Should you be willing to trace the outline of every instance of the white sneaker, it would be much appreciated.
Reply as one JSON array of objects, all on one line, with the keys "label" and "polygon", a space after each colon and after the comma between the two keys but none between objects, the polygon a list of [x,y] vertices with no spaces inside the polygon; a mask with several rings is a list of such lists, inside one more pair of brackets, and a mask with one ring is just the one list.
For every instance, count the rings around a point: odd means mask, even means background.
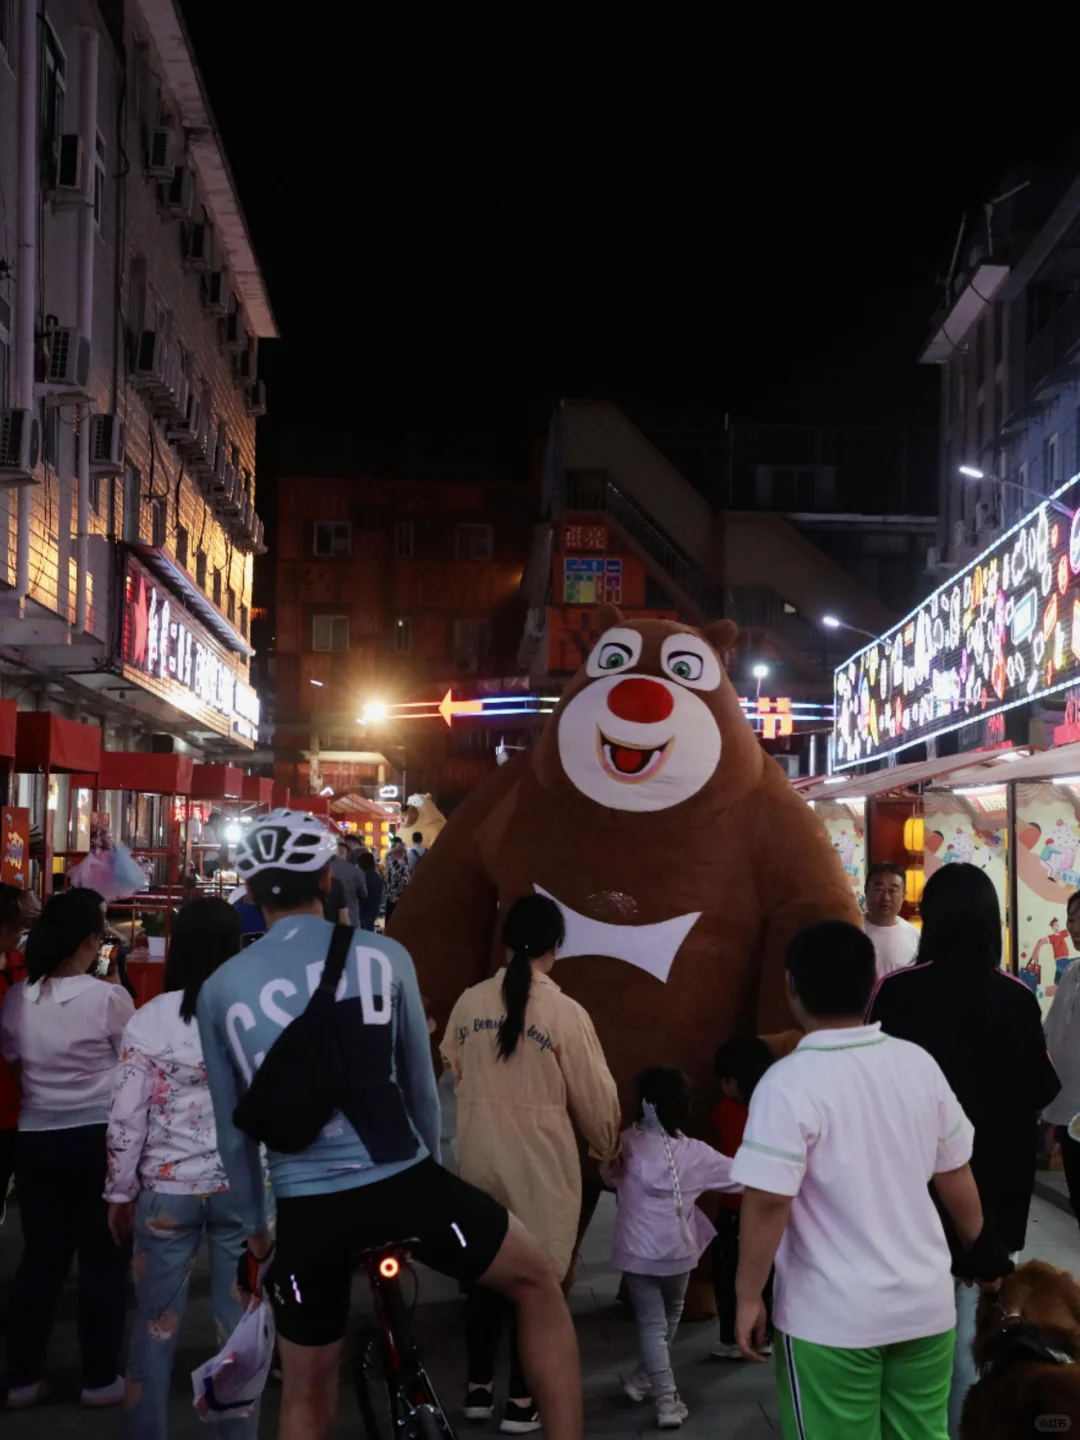
[{"label": "white sneaker", "polygon": [[765,1343],[758,1351],[759,1354],[769,1357],[773,1355],[774,1351],[773,1342],[770,1340]]},{"label": "white sneaker", "polygon": [[717,1359],[739,1361],[744,1359],[742,1352],[737,1344],[730,1344],[722,1342],[713,1348],[711,1353],[712,1357]]},{"label": "white sneaker", "polygon": [[117,1377],[112,1383],[106,1386],[93,1388],[85,1388],[81,1391],[80,1400],[82,1405],[91,1408],[103,1408],[119,1405],[124,1402],[126,1385],[123,1377]]},{"label": "white sneaker", "polygon": [[624,1386],[624,1392],[634,1403],[640,1403],[650,1396],[652,1388],[647,1372],[638,1367]]},{"label": "white sneaker", "polygon": [[657,1423],[659,1429],[669,1429],[680,1428],[689,1415],[688,1408],[677,1395],[661,1397],[656,1403]]}]

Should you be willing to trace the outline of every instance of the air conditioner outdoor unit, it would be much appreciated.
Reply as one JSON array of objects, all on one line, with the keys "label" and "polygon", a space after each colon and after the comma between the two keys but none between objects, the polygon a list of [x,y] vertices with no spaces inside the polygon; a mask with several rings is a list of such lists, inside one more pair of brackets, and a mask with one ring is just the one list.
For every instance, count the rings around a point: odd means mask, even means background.
[{"label": "air conditioner outdoor unit", "polygon": [[241,514],[241,523],[244,533],[249,536],[254,536],[256,518],[253,500],[249,497],[244,500],[243,508]]},{"label": "air conditioner outdoor unit", "polygon": [[192,393],[189,385],[185,409],[182,417],[174,424],[169,425],[166,430],[166,440],[182,453],[187,454],[194,452],[199,439],[201,423],[201,405],[197,396]]},{"label": "air conditioner outdoor unit", "polygon": [[242,483],[231,464],[226,464],[221,494],[218,503],[221,514],[227,517],[234,517],[239,515],[242,502]]},{"label": "air conditioner outdoor unit", "polygon": [[175,169],[174,149],[175,145],[174,131],[171,125],[162,125],[150,129],[147,138],[147,146],[145,172],[148,177],[163,180],[172,180]]},{"label": "air conditioner outdoor unit", "polygon": [[237,356],[236,365],[236,377],[240,380],[251,384],[257,377],[257,355],[254,340],[250,340],[246,348]]},{"label": "air conditioner outdoor unit", "polygon": [[153,330],[143,330],[139,338],[134,365],[130,376],[133,387],[147,393],[158,393],[164,386],[169,350],[167,340],[162,332]]},{"label": "air conditioner outdoor unit", "polygon": [[39,421],[32,411],[22,409],[0,409],[0,486],[7,487],[35,484],[34,473],[39,457]]},{"label": "air conditioner outdoor unit", "polygon": [[49,331],[44,338],[41,380],[37,391],[46,405],[62,405],[78,403],[88,397],[91,352],[89,339],[77,329],[57,327]]},{"label": "air conditioner outdoor unit", "polygon": [[256,555],[262,555],[268,552],[264,542],[264,523],[261,518],[256,518],[255,525],[253,550]]},{"label": "air conditioner outdoor unit", "polygon": [[978,501],[975,507],[975,527],[978,532],[985,532],[997,528],[997,522],[994,507],[989,501]]},{"label": "air conditioner outdoor unit", "polygon": [[953,548],[957,550],[966,547],[969,543],[966,521],[958,520],[953,524],[952,540]]},{"label": "air conditioner outdoor unit", "polygon": [[200,429],[187,448],[188,468],[204,490],[209,489],[209,483],[213,476],[213,466],[209,444],[206,434]]},{"label": "air conditioner outdoor unit", "polygon": [[246,349],[248,341],[246,328],[242,311],[237,303],[236,308],[229,312],[226,317],[225,336],[226,349],[236,352]]},{"label": "air conditioner outdoor unit", "polygon": [[161,195],[161,205],[165,214],[181,219],[190,217],[195,202],[196,184],[194,172],[186,165],[177,165],[167,186],[162,186]]},{"label": "air conditioner outdoor unit", "polygon": [[203,283],[203,304],[210,315],[222,317],[227,316],[229,300],[228,273],[225,269],[209,271]]},{"label": "air conditioner outdoor unit", "polygon": [[183,236],[183,264],[189,271],[208,271],[211,259],[212,237],[211,225],[203,222],[189,224],[185,229]]},{"label": "air conditioner outdoor unit", "polygon": [[56,153],[55,178],[52,187],[54,194],[54,204],[74,204],[87,199],[83,175],[83,157],[82,138],[78,133],[60,135]]},{"label": "air conditioner outdoor unit", "polygon": [[248,417],[255,418],[264,417],[267,413],[267,405],[265,381],[258,380],[248,387],[245,403],[245,410]]},{"label": "air conditioner outdoor unit", "polygon": [[115,414],[94,414],[89,417],[90,428],[89,441],[91,474],[100,475],[114,475],[122,473],[124,464],[125,444],[125,434],[124,425]]}]

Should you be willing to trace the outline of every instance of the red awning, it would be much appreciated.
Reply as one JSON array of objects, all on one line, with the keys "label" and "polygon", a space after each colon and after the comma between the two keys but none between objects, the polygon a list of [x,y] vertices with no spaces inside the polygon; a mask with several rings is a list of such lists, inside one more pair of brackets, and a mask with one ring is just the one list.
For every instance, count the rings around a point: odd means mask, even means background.
[{"label": "red awning", "polygon": [[15,750],[16,770],[22,773],[32,773],[48,769],[70,772],[84,772],[95,775],[100,772],[102,728],[68,720],[48,712],[19,712],[17,719],[16,744]]},{"label": "red awning", "polygon": [[0,756],[7,757],[14,757],[16,753],[17,709],[17,701],[13,699],[0,700]]},{"label": "red awning", "polygon": [[322,796],[308,796],[306,797],[297,797],[297,803],[295,808],[301,809],[316,816],[320,816],[329,819],[330,815],[330,797]]},{"label": "red awning", "polygon": [[242,783],[242,798],[244,802],[260,805],[271,806],[274,786],[273,781],[266,777],[251,775],[246,775]]},{"label": "red awning", "polygon": [[102,754],[98,785],[100,790],[126,790],[158,795],[177,794],[187,795],[191,793],[194,762],[190,756],[168,753],[130,752],[106,752]]},{"label": "red awning", "polygon": [[226,765],[193,765],[191,796],[195,799],[212,800],[241,799],[243,784],[243,772],[237,767]]},{"label": "red awning", "polygon": [[289,808],[291,801],[291,791],[289,785],[278,782],[273,782],[271,802],[273,808]]}]

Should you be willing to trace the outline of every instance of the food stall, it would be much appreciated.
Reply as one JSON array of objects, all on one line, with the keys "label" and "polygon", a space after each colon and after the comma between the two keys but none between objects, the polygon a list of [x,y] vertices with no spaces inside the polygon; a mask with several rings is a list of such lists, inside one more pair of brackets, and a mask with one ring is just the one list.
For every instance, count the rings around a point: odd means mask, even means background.
[{"label": "food stall", "polygon": [[243,773],[239,768],[225,764],[195,764],[193,768],[190,812],[192,837],[191,848],[198,882],[204,889],[207,885],[219,892],[235,883],[235,877],[230,865],[228,846],[239,839],[243,797]]},{"label": "food stall", "polygon": [[346,833],[354,835],[378,858],[382,856],[389,837],[390,817],[384,807],[362,796],[351,793],[332,800],[330,807],[331,816],[341,824]]},{"label": "food stall", "polygon": [[63,875],[72,863],[89,852],[93,798],[101,762],[101,727],[72,721],[45,711],[25,711],[17,713],[14,764],[17,808],[29,811],[29,886],[44,900],[53,889],[55,875]]}]

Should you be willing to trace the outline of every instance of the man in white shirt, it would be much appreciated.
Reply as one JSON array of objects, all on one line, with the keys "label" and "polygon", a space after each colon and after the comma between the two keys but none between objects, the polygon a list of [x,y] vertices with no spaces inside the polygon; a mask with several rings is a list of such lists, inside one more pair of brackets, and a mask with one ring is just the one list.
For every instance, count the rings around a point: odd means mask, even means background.
[{"label": "man in white shirt", "polygon": [[870,867],[865,891],[866,905],[864,927],[874,946],[877,978],[881,979],[887,974],[915,963],[920,937],[918,929],[900,916],[905,894],[905,872],[900,866],[891,862],[878,862]]},{"label": "man in white shirt", "polygon": [[927,1186],[931,1179],[965,1246],[964,1276],[991,1283],[1012,1268],[1003,1247],[983,1229],[982,1208],[969,1165],[974,1132],[937,1064],[926,1051],[861,1022],[875,981],[874,948],[858,928],[836,920],[811,926],[793,940],[787,951],[789,1002],[806,1034],[795,1051],[769,1069],[754,1092],[742,1145],[733,1163],[732,1178],[746,1186],[741,1216],[736,1333],[745,1357],[758,1360],[766,1323],[762,1292],[775,1259],[774,1317],[783,1437],[901,1435],[907,1440],[945,1440],[956,1315],[949,1246]]}]

